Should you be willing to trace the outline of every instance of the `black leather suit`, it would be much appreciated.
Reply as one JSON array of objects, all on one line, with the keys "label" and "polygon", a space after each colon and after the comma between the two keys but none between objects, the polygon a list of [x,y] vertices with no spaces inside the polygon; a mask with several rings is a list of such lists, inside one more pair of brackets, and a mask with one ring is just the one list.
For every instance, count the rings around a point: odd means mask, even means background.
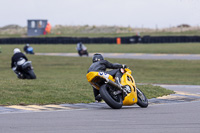
[{"label": "black leather suit", "polygon": [[18,62],[20,58],[24,58],[27,62],[28,59],[27,58],[23,53],[19,52],[20,53],[16,53],[12,56],[11,63],[11,68],[15,67],[15,65],[17,62],[17,60]]},{"label": "black leather suit", "polygon": [[[117,63],[113,63],[113,64],[109,62],[106,60],[103,60],[95,62],[89,67],[88,72],[94,71],[101,72],[106,72],[108,74],[112,75],[114,77],[118,77],[120,81],[122,75],[124,75],[119,71],[119,67],[120,68],[124,67],[122,65]],[[95,99],[96,97],[99,93],[99,90],[98,90],[94,88],[93,88]],[[106,71],[107,68],[111,69],[115,69],[114,70]]]}]

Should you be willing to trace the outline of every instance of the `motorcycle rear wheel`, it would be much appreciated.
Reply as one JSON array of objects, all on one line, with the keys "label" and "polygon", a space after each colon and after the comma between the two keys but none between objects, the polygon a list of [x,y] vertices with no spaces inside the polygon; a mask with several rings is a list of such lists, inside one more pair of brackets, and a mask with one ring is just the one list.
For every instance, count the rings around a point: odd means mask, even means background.
[{"label": "motorcycle rear wheel", "polygon": [[138,98],[137,105],[138,105],[143,108],[147,108],[148,106],[148,100],[142,91],[138,88],[136,88],[137,90],[137,100]]},{"label": "motorcycle rear wheel", "polygon": [[122,108],[123,103],[122,96],[120,95],[114,95],[112,92],[111,88],[108,87],[107,84],[105,84],[101,86],[99,91],[101,96],[106,103],[112,108],[114,109],[118,109]]}]

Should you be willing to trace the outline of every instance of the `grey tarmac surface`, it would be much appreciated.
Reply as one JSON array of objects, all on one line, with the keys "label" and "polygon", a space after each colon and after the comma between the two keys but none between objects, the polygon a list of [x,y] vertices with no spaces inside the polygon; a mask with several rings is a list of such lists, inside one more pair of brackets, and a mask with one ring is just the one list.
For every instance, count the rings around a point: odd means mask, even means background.
[{"label": "grey tarmac surface", "polygon": [[[162,102],[163,98],[160,102],[152,102],[153,98],[149,100],[151,104],[150,104],[148,108],[141,108],[137,105],[131,106],[126,106],[119,110],[115,110],[108,107],[105,103],[75,104],[65,104],[61,105],[69,107],[71,106],[75,107],[69,110],[45,111],[33,111],[9,112],[0,113],[0,132],[5,133],[47,133],[64,133],[68,132],[73,133],[109,133],[116,133],[122,132],[131,133],[135,132],[154,133],[175,133],[173,132],[182,133],[199,133],[200,129],[200,117],[199,113],[200,107],[200,86],[168,85],[159,85],[177,91],[186,92],[181,95],[186,97],[186,100],[182,99],[177,99],[170,102]],[[195,96],[192,101],[187,101],[187,96]],[[159,98],[156,100],[159,101]],[[191,94],[193,95],[186,95]]]},{"label": "grey tarmac surface", "polygon": [[122,133],[120,132],[127,133],[139,132],[150,133],[199,133],[200,129],[200,117],[199,112],[200,102],[191,102],[189,103],[170,104],[156,105],[152,105],[145,109],[137,107],[128,108],[124,108],[119,110],[107,109],[90,109],[78,110],[62,111],[46,112],[24,113],[16,113],[6,114],[0,115],[0,132],[3,133],[68,133],[66,132],[73,133]]},{"label": "grey tarmac surface", "polygon": [[[144,59],[161,60],[200,60],[200,54],[153,54],[137,53],[100,53],[106,58],[119,58],[136,59]],[[55,56],[65,56],[78,57],[78,54],[76,53],[36,53],[36,55],[40,55]],[[90,53],[89,56],[90,57],[92,57],[94,53]]]}]

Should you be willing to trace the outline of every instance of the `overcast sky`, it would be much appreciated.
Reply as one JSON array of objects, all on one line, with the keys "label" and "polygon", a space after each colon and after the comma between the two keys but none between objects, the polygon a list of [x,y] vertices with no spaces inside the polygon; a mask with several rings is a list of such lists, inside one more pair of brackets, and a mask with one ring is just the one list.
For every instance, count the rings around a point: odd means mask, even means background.
[{"label": "overcast sky", "polygon": [[200,0],[0,0],[0,27],[11,24],[16,24],[22,26],[27,26],[27,19],[47,19],[54,26],[59,24],[64,25],[116,25],[120,26],[143,27],[154,28],[156,27],[161,28],[180,25],[181,24],[188,24],[192,26],[200,26]]}]

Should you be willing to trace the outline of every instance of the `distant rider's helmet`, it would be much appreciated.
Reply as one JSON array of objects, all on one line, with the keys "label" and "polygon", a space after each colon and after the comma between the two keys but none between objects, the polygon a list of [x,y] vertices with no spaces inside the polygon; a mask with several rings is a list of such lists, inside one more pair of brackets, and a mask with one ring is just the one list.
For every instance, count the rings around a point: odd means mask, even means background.
[{"label": "distant rider's helmet", "polygon": [[13,54],[21,52],[19,48],[15,48],[13,52],[15,53]]},{"label": "distant rider's helmet", "polygon": [[103,56],[100,54],[97,53],[93,55],[93,60],[92,58],[93,62],[93,63],[101,60],[104,60]]},{"label": "distant rider's helmet", "polygon": [[26,46],[29,46],[29,44],[26,44]]}]

